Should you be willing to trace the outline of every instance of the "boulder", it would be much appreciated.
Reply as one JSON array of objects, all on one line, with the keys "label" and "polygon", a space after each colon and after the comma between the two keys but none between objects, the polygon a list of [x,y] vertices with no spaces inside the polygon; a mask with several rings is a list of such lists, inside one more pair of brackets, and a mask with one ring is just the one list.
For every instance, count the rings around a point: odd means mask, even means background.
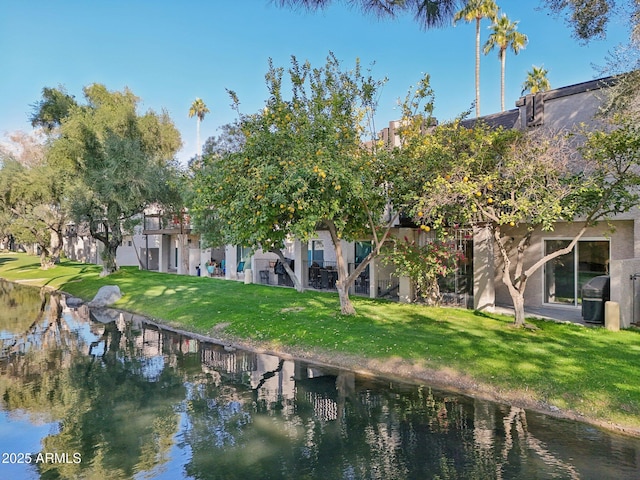
[{"label": "boulder", "polygon": [[108,285],[100,288],[95,296],[92,301],[88,303],[88,306],[92,308],[109,306],[114,303],[122,297],[119,287],[114,285]]},{"label": "boulder", "polygon": [[66,298],[66,306],[73,309],[78,308],[84,304],[84,302],[82,299],[75,297],[70,296]]}]

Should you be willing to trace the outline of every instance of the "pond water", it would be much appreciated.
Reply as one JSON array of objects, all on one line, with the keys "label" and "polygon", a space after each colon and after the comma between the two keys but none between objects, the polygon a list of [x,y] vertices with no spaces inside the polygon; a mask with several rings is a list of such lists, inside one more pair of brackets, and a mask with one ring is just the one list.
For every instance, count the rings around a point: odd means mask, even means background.
[{"label": "pond water", "polygon": [[233,349],[164,330],[130,314],[88,312],[87,307],[68,308],[61,296],[0,281],[0,478],[13,480],[42,478],[141,479],[383,479],[640,479],[640,440],[604,432],[594,427],[437,390],[421,385],[360,376],[348,371],[281,359],[275,356]]}]

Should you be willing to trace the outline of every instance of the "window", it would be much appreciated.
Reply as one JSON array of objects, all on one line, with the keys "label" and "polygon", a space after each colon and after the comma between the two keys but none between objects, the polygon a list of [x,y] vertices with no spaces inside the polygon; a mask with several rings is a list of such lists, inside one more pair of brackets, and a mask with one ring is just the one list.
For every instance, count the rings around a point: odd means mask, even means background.
[{"label": "window", "polygon": [[372,243],[369,241],[356,241],[355,244],[355,264],[358,265],[371,253],[372,249]]},{"label": "window", "polygon": [[[575,305],[581,304],[581,289],[591,279],[596,276],[608,274],[609,258],[609,240],[585,240],[579,241],[572,251],[548,262],[545,267],[544,303]],[[570,245],[570,240],[545,240],[545,255]]]},{"label": "window", "polygon": [[248,261],[250,257],[251,249],[248,247],[237,246],[237,251],[236,260],[238,265],[242,261]]},{"label": "window", "polygon": [[319,266],[324,266],[324,248],[323,241],[319,240],[311,240],[310,243],[310,247],[308,251],[308,255],[309,265],[313,264],[315,262]]}]

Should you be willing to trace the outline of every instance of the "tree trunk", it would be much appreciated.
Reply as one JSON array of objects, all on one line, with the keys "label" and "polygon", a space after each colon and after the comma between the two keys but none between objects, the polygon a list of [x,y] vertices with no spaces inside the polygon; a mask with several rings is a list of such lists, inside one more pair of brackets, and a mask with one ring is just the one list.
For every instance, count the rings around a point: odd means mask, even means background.
[{"label": "tree trunk", "polygon": [[336,287],[338,292],[340,302],[341,310],[342,315],[355,315],[356,311],[349,297],[349,286],[345,282],[339,279],[336,283]]},{"label": "tree trunk", "polygon": [[272,249],[271,252],[276,254],[278,257],[285,270],[293,282],[295,290],[301,293],[304,292],[304,287],[302,283],[295,273],[291,268],[281,249]]},{"label": "tree trunk", "polygon": [[200,118],[197,114],[196,116],[197,120],[197,147],[196,158],[199,159],[203,156],[201,155],[200,136]]},{"label": "tree trunk", "polygon": [[427,305],[432,306],[439,306],[441,301],[441,295],[437,277],[428,282],[428,284],[426,288],[427,292],[422,292],[422,297]]},{"label": "tree trunk", "polygon": [[60,259],[61,253],[63,246],[63,239],[62,228],[58,229],[51,229],[50,246],[50,256],[52,264],[60,264]]},{"label": "tree trunk", "polygon": [[524,301],[524,297],[523,292],[516,291],[511,294],[514,308],[514,315],[515,317],[513,326],[517,327],[524,327],[526,322],[525,321]]},{"label": "tree trunk", "polygon": [[501,50],[500,56],[501,64],[501,111],[505,112],[505,78],[506,56],[506,50]]},{"label": "tree trunk", "polygon": [[347,265],[345,261],[340,239],[337,234],[335,226],[332,221],[327,221],[329,230],[336,254],[338,278],[336,282],[336,287],[338,292],[342,314],[347,315],[355,315],[356,313],[355,309],[349,297],[349,289],[354,277],[349,278]]},{"label": "tree trunk", "polygon": [[524,254],[530,243],[531,231],[519,241],[515,269],[516,279],[512,277],[511,269],[512,265],[511,260],[505,239],[502,237],[500,226],[494,226],[494,238],[503,259],[503,266],[502,279],[509,292],[513,303],[514,313],[514,327],[523,327],[525,324],[524,301],[524,294],[528,277],[522,271],[523,268]]},{"label": "tree trunk", "polygon": [[51,259],[51,257],[47,248],[42,245],[40,245],[40,259],[41,269],[46,270],[53,267],[54,265]]},{"label": "tree trunk", "polygon": [[101,255],[101,259],[103,260],[103,269],[100,275],[103,276],[107,276],[118,270],[116,259],[117,251],[122,242],[122,234],[119,221],[111,223],[104,221],[99,223],[104,227],[104,232],[98,232],[95,221],[89,221],[90,232],[93,238],[101,242],[104,246],[104,250]]},{"label": "tree trunk", "polygon": [[188,234],[180,233],[178,236],[178,241],[180,252],[180,265],[176,267],[178,267],[178,273],[180,274],[189,275],[190,271],[189,266],[189,255]]},{"label": "tree trunk", "polygon": [[108,242],[105,246],[105,248],[101,256],[103,263],[103,270],[100,276],[107,276],[117,271],[118,269],[116,260],[117,250],[118,245],[114,245],[113,242]]}]

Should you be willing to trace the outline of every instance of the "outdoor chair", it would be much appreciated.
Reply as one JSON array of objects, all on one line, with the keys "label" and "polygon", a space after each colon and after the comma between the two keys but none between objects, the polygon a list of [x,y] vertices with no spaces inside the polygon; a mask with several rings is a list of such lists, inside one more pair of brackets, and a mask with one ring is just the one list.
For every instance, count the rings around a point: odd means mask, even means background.
[{"label": "outdoor chair", "polygon": [[245,274],[245,263],[246,262],[242,261],[238,263],[236,270],[236,277],[239,278],[244,278]]},{"label": "outdoor chair", "polygon": [[309,268],[309,285],[313,288],[320,288],[321,284],[320,268],[316,266],[313,266]]},{"label": "outdoor chair", "polygon": [[321,269],[320,272],[320,276],[321,288],[324,289],[329,289],[329,272],[325,269]]},{"label": "outdoor chair", "polygon": [[366,294],[369,290],[369,275],[364,272],[363,272],[356,278],[355,283],[355,289],[356,293]]}]

